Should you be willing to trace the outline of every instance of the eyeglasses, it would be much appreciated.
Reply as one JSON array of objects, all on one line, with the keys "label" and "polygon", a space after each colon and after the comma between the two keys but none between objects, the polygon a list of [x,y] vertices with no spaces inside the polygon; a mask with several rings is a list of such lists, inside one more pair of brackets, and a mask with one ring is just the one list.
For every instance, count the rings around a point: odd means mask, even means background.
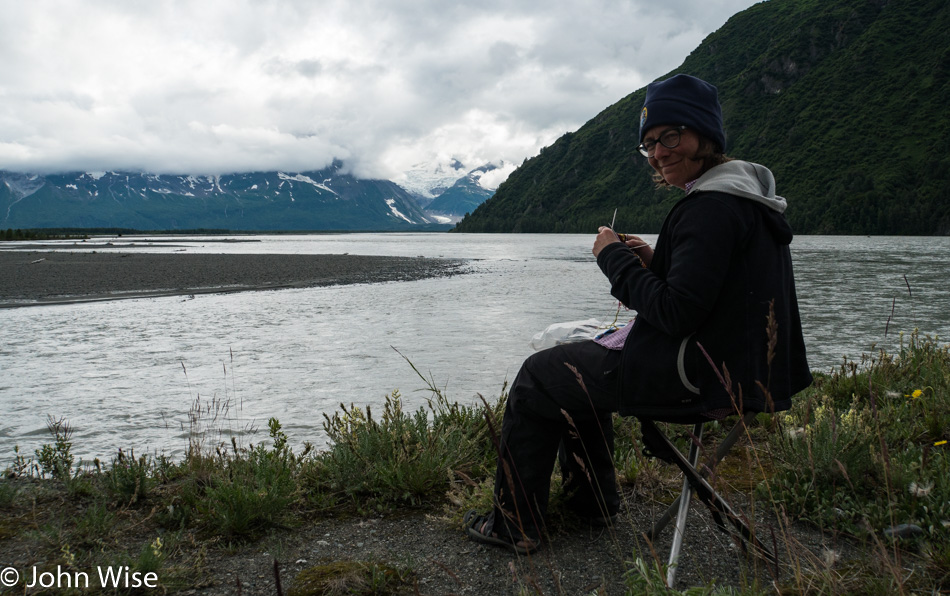
[{"label": "eyeglasses", "polygon": [[668,149],[674,149],[679,145],[682,131],[686,129],[686,126],[679,126],[665,129],[656,140],[646,140],[637,147],[637,148],[642,155],[649,158],[654,156],[657,143],[661,144]]}]

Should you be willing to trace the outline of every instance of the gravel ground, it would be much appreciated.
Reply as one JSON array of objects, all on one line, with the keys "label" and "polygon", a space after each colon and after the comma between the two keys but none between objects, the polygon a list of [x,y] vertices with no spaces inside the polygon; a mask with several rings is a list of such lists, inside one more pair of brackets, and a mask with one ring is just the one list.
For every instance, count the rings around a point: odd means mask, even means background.
[{"label": "gravel ground", "polygon": [[[628,593],[623,577],[635,557],[651,558],[650,546],[641,535],[665,507],[659,504],[642,502],[628,495],[626,508],[615,528],[595,529],[568,522],[555,526],[549,542],[531,557],[519,557],[501,548],[481,545],[468,539],[460,526],[435,512],[350,520],[322,520],[228,557],[209,557],[210,585],[186,593],[221,596],[239,592],[245,596],[277,594],[273,561],[279,561],[281,583],[285,593],[300,572],[312,566],[340,560],[380,562],[411,568],[414,585],[408,593],[439,595],[451,594],[494,595],[521,594],[614,595]],[[727,535],[718,529],[706,508],[694,501],[675,584],[677,589],[710,585],[741,587],[751,585],[756,577],[763,588],[771,584],[774,576],[762,565],[750,564]],[[785,581],[791,577],[788,565],[820,560],[826,547],[841,551],[847,547],[823,538],[817,531],[797,524],[784,532],[774,519],[757,515],[756,533],[772,545],[774,537]],[[673,532],[672,525],[653,544],[658,558],[666,563]]]},{"label": "gravel ground", "polygon": [[0,307],[142,297],[273,289],[412,280],[460,273],[464,261],[432,258],[340,255],[205,254],[181,254],[0,251]]}]

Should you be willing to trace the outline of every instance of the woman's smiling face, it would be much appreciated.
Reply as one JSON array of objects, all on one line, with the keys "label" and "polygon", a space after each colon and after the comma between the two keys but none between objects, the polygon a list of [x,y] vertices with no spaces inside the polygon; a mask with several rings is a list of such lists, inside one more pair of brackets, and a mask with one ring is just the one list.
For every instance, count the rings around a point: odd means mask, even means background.
[{"label": "woman's smiling face", "polygon": [[[650,164],[664,179],[669,185],[684,189],[686,184],[698,178],[702,174],[703,161],[695,158],[699,148],[699,136],[693,130],[686,128],[680,132],[680,141],[672,150],[661,143],[657,142],[653,156],[648,158]],[[662,135],[673,127],[666,124],[649,129],[643,137],[644,141],[657,141]]]}]

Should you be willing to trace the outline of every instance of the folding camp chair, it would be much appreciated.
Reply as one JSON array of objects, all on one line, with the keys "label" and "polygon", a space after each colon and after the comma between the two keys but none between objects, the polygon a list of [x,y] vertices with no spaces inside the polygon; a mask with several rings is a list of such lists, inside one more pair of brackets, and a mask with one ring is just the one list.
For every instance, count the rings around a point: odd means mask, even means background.
[{"label": "folding camp chair", "polygon": [[[672,543],[667,574],[667,585],[672,588],[686,528],[687,516],[691,498],[694,493],[706,505],[719,528],[732,536],[734,542],[742,548],[743,552],[751,552],[773,565],[777,563],[775,556],[755,535],[745,522],[713,488],[705,479],[715,467],[729,452],[738,439],[755,417],[756,412],[747,412],[722,441],[715,454],[701,468],[697,469],[700,448],[705,421],[694,422],[688,460],[657,427],[654,421],[640,419],[646,454],[676,464],[684,474],[682,493],[655,523],[647,536],[652,542],[676,515],[675,533]],[[727,519],[732,528],[727,527]]]}]

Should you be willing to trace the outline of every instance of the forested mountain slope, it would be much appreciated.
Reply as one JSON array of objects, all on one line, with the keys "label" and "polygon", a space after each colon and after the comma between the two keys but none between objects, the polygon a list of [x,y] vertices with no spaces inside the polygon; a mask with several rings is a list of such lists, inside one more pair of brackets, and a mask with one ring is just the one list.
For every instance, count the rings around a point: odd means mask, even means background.
[{"label": "forested mountain slope", "polygon": [[[950,172],[950,42],[950,3],[942,0],[768,0],[734,16],[687,57],[681,67],[661,78],[683,71],[718,85],[727,134],[727,154],[769,166],[777,176],[778,192],[789,200],[788,217],[797,234],[950,234],[950,203],[943,194]],[[641,88],[603,111],[574,133],[568,133],[517,169],[488,201],[458,224],[457,232],[590,232],[608,222],[617,207],[617,230],[653,234],[682,191],[655,190],[646,160],[637,153],[639,116],[645,90]]]}]

